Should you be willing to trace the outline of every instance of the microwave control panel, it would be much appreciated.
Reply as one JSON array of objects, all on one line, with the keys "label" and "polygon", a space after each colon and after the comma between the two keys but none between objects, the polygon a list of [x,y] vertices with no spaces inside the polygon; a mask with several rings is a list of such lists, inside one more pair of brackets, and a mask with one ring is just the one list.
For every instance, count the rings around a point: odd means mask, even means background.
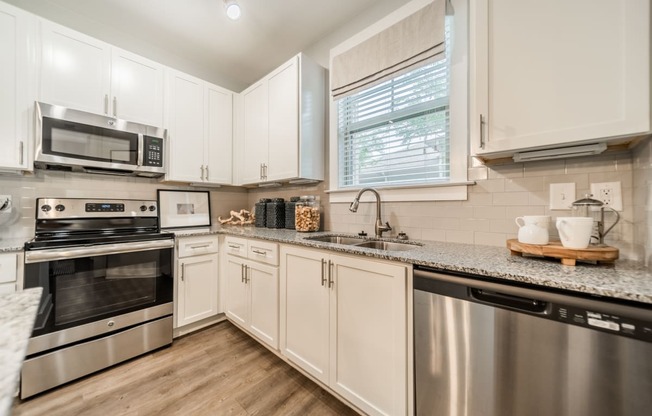
[{"label": "microwave control panel", "polygon": [[143,166],[159,167],[163,167],[163,139],[157,137],[145,136],[143,138]]}]

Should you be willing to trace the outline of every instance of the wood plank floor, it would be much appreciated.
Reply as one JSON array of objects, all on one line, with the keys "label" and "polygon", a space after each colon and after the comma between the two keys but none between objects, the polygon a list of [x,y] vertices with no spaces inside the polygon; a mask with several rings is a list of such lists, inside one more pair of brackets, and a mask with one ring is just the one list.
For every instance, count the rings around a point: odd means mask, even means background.
[{"label": "wood plank floor", "polygon": [[13,415],[95,415],[104,416],[127,415],[340,415],[356,415],[356,413],[228,322],[224,322],[176,340],[172,346],[140,357],[21,402],[17,400],[13,409]]}]

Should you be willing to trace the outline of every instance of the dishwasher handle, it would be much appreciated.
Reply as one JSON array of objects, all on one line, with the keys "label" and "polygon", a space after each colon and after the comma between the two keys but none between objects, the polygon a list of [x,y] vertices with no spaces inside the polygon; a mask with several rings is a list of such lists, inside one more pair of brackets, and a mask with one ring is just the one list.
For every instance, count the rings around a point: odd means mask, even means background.
[{"label": "dishwasher handle", "polygon": [[481,289],[469,288],[469,296],[475,301],[487,304],[538,314],[546,313],[548,306],[548,302],[542,301],[536,299],[528,298]]}]

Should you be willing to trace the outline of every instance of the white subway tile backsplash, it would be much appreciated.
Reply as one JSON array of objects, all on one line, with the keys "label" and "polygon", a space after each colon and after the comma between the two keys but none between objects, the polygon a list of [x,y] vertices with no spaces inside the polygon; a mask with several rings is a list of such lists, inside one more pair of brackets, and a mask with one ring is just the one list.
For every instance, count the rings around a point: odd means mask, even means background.
[{"label": "white subway tile backsplash", "polygon": [[494,206],[524,206],[529,205],[529,192],[497,192],[492,194],[493,198],[492,201]]}]

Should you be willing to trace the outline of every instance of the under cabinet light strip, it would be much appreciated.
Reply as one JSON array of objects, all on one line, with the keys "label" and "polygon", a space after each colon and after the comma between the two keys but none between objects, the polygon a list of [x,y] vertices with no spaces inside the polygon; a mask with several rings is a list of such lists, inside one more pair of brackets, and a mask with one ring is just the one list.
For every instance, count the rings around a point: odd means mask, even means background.
[{"label": "under cabinet light strip", "polygon": [[546,160],[574,157],[593,155],[599,154],[603,152],[607,149],[607,145],[604,143],[598,143],[594,144],[586,145],[549,149],[526,152],[518,152],[513,155],[514,162],[520,162]]}]

